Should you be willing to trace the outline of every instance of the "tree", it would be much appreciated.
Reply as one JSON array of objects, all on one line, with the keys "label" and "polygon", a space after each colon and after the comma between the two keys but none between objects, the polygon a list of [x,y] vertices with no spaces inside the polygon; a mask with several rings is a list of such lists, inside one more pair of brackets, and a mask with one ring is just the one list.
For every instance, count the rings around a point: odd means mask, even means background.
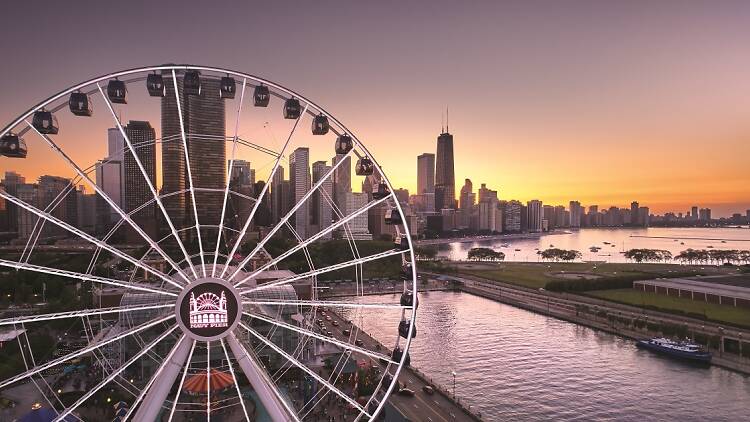
[{"label": "tree", "polygon": [[550,248],[545,250],[538,253],[543,260],[552,260],[556,262],[561,261],[572,261],[576,259],[580,259],[582,255],[579,251],[575,250],[568,250],[556,248]]},{"label": "tree", "polygon": [[497,252],[492,249],[488,248],[472,248],[467,255],[467,259],[470,260],[483,261],[487,260],[492,261],[504,260],[505,256],[504,252]]},{"label": "tree", "polygon": [[417,259],[422,260],[434,260],[437,256],[438,252],[437,248],[433,247],[425,246],[415,248],[415,254]]},{"label": "tree", "polygon": [[638,248],[634,249],[631,249],[625,252],[625,257],[629,259],[633,260],[639,263],[644,262],[664,262],[672,260],[672,253],[666,250],[653,249]]}]

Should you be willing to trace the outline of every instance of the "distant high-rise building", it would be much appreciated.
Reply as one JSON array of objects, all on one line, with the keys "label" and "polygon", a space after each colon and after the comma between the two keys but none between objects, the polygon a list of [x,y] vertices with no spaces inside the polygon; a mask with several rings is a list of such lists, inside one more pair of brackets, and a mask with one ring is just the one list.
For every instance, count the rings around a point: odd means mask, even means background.
[{"label": "distant high-rise building", "polygon": [[[277,223],[284,214],[284,198],[282,190],[282,184],[284,181],[284,168],[279,165],[271,181],[271,218],[273,223]],[[287,195],[288,197],[288,190]]]},{"label": "distant high-rise building", "polygon": [[[123,187],[123,165],[122,161],[107,158],[95,164],[95,174],[97,187],[114,203],[122,209]],[[112,207],[97,193],[96,196],[96,232],[103,233],[107,231],[117,222],[120,217],[116,210]]]},{"label": "distant high-rise building", "polygon": [[711,209],[709,208],[703,208],[699,210],[699,220],[703,222],[710,222],[711,218]]},{"label": "distant high-rise building", "polygon": [[96,224],[96,203],[97,195],[93,194],[87,194],[85,186],[81,185],[78,189],[77,202],[77,213],[78,221],[76,226],[85,232],[92,234],[95,232]]},{"label": "distant high-rise building", "polygon": [[553,206],[549,205],[544,205],[543,208],[543,220],[546,220],[548,229],[551,229],[557,226],[554,224],[556,223],[555,218],[555,209]]},{"label": "distant high-rise building", "polygon": [[583,212],[583,208],[579,201],[570,201],[569,205],[570,219],[570,228],[577,228],[581,227]]},{"label": "distant high-rise building", "polygon": [[444,132],[440,134],[437,140],[437,151],[435,163],[436,170],[435,175],[436,209],[449,208],[455,208],[455,201],[456,197],[455,192],[454,160],[453,137],[446,128]]},{"label": "distant high-rise building", "polygon": [[[292,199],[294,204],[298,204],[310,189],[311,185],[309,155],[309,148],[305,147],[301,147],[294,150],[290,156],[289,162],[290,170],[290,180],[292,192]],[[302,205],[297,210],[292,218],[294,228],[297,233],[302,239],[306,239],[309,234],[310,202],[309,199],[304,201]]]},{"label": "distant high-rise building", "polygon": [[[435,186],[435,154],[427,153],[423,153],[417,157],[417,194],[432,193],[434,194]],[[435,210],[427,210],[431,212]]]},{"label": "distant high-rise building", "polygon": [[[70,179],[57,176],[45,175],[39,177],[38,186],[38,199],[40,207],[43,209],[50,207],[52,215],[60,220],[73,226],[77,224],[78,220],[77,213],[77,192],[75,187]],[[69,234],[66,230],[53,224],[45,224],[43,234],[43,236],[61,236]]]},{"label": "distant high-rise building", "polygon": [[[317,190],[313,192],[311,206],[312,208],[310,226],[310,234],[317,233],[329,227],[332,223],[332,209],[333,187],[333,182],[331,177],[326,177],[323,182]],[[325,161],[318,161],[312,164],[312,183],[317,183],[331,170],[331,166],[328,166]],[[328,233],[321,238],[324,239],[331,239],[332,233]]]},{"label": "distant high-rise building", "polygon": [[699,211],[698,206],[692,206],[690,215],[693,220],[697,220],[699,217]]},{"label": "distant high-rise building", "polygon": [[[348,194],[352,192],[351,177],[351,157],[339,154],[333,157],[332,164],[335,165],[339,163],[339,161],[343,161],[334,172],[333,177],[333,193],[334,203],[338,209],[338,212],[345,217],[350,211],[347,207],[349,199]],[[334,218],[336,218],[337,213],[334,213]]]},{"label": "distant high-rise building", "polygon": [[529,232],[541,232],[543,227],[542,219],[544,218],[543,213],[543,205],[542,201],[538,200],[531,200],[527,202],[528,228]]},{"label": "distant high-rise building", "polygon": [[[17,197],[17,188],[18,186],[26,183],[25,178],[16,172],[10,171],[6,171],[3,179],[0,183],[8,194]],[[15,204],[7,203],[6,206],[6,225],[9,232],[18,232],[18,225],[19,221],[18,216],[19,208]]]},{"label": "distant high-rise building", "polygon": [[469,227],[472,213],[475,201],[475,195],[473,191],[473,185],[470,179],[467,178],[460,191],[459,206],[461,214],[460,217],[460,226],[465,227]]},{"label": "distant high-rise building", "polygon": [[630,208],[631,212],[631,224],[634,225],[641,225],[642,223],[640,219],[639,208],[639,203],[636,201],[632,201],[631,204]]},{"label": "distant high-rise building", "polygon": [[409,200],[409,193],[408,189],[400,188],[394,190],[394,194],[396,197],[399,203],[403,205],[408,204]]},{"label": "distant high-rise building", "polygon": [[650,224],[650,212],[649,207],[639,207],[639,216],[638,221],[639,219],[639,224],[644,227],[648,227]]},{"label": "distant high-rise building", "polygon": [[[16,225],[18,237],[22,239],[28,239],[32,234],[38,218],[35,214],[19,207],[16,213],[17,220]],[[16,191],[15,196],[20,200],[28,204],[39,208],[40,205],[39,200],[38,186],[35,184],[30,184],[22,183],[15,186]]]},{"label": "distant high-rise building", "polygon": [[[368,230],[368,213],[362,213],[348,222],[347,226],[349,233],[348,235],[352,236],[354,240],[371,240],[372,236]],[[347,195],[347,209],[354,211],[361,208],[367,204],[368,198],[366,194],[362,193],[355,193],[349,192]]]},{"label": "distant high-rise building", "polygon": [[[201,95],[185,95],[183,89],[183,80],[181,72],[177,74],[177,85],[181,106],[193,185],[197,188],[209,188],[222,190],[226,187],[225,102],[219,95],[219,83],[217,79],[203,77],[201,81]],[[164,140],[162,144],[162,195],[185,190],[189,185],[183,142],[181,137],[180,122],[171,73],[166,73],[165,78],[166,93],[161,102],[161,135]],[[165,198],[163,202],[172,221],[177,228],[194,225],[194,215],[191,196],[185,192]],[[218,224],[223,202],[223,192],[196,192],[197,211],[201,226]]]},{"label": "distant high-rise building", "polygon": [[[128,213],[144,205],[154,198],[147,182],[148,180],[155,187],[157,178],[156,171],[156,147],[154,141],[156,137],[155,130],[148,121],[130,121],[124,129],[127,136],[135,150],[135,157],[129,149],[124,155],[123,165],[124,169],[123,188],[123,210]],[[157,237],[156,203],[152,203],[139,211],[131,217],[134,223],[138,225],[152,239]],[[128,242],[135,243],[144,242],[143,238],[133,230],[128,230],[126,236]],[[136,156],[148,177],[147,181],[136,161]]]},{"label": "distant high-rise building", "polygon": [[[234,160],[232,167],[232,172],[230,176],[230,181],[232,184],[243,185],[252,185],[255,183],[254,176],[253,172],[251,168],[250,162],[243,160]],[[229,162],[227,162],[227,168],[229,168]]]},{"label": "distant high-rise building", "polygon": [[119,128],[108,128],[108,158],[111,160],[122,161],[124,157],[124,151],[128,149],[125,145],[124,138]]},{"label": "distant high-rise building", "polygon": [[519,232],[522,228],[522,204],[518,201],[512,200],[505,203],[503,207],[503,230],[507,232]]}]

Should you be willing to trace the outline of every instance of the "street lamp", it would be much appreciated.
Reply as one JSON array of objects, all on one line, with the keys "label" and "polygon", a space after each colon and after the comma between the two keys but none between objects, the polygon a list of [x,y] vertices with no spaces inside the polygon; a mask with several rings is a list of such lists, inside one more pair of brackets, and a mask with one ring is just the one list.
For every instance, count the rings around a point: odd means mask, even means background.
[{"label": "street lamp", "polygon": [[455,371],[452,371],[451,373],[453,377],[453,385],[454,401],[456,398],[456,375],[457,375]]}]

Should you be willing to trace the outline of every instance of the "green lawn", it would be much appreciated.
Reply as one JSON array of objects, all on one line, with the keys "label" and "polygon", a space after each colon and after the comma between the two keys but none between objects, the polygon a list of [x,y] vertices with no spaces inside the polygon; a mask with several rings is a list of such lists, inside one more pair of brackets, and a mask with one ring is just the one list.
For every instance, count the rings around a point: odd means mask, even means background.
[{"label": "green lawn", "polygon": [[750,327],[750,311],[746,308],[737,308],[729,306],[703,302],[640,291],[633,289],[618,289],[587,292],[587,295],[624,304],[650,308],[668,312],[690,314],[689,316],[697,317],[704,315],[709,320],[728,323],[740,326]]},{"label": "green lawn", "polygon": [[458,266],[459,273],[467,274],[498,281],[533,288],[545,287],[549,281],[564,280],[568,277],[591,277],[600,280],[610,278],[625,278],[634,280],[649,279],[660,277],[679,277],[700,274],[721,274],[737,270],[708,266],[687,266],[671,264],[601,263],[512,263],[486,263],[469,264],[463,263]]}]

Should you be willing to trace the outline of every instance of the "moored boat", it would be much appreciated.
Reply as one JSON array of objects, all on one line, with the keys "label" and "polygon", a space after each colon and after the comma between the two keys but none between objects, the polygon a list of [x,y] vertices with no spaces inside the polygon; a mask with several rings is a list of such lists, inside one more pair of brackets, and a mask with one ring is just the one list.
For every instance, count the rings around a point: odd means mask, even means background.
[{"label": "moored boat", "polygon": [[653,339],[640,340],[636,343],[638,347],[651,350],[675,357],[698,362],[710,363],[711,359],[711,353],[704,350],[702,346],[686,341],[676,341],[664,338],[651,338]]}]

